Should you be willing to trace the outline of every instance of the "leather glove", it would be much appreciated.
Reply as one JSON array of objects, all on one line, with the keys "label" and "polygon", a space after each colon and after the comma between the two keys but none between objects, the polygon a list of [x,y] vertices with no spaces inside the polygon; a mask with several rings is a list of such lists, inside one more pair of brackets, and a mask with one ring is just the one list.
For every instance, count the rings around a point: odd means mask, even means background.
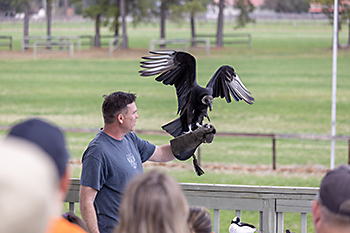
[{"label": "leather glove", "polygon": [[213,141],[214,135],[216,132],[216,130],[214,126],[210,124],[206,124],[202,126],[201,126],[194,131],[192,132],[186,133],[180,136],[175,138],[170,141],[172,151],[176,158],[180,160],[186,160],[192,155],[188,155],[184,157],[182,155],[181,157],[181,152],[187,152],[191,151],[195,149],[202,143],[210,143]]},{"label": "leather glove", "polygon": [[196,172],[198,176],[200,176],[205,173],[198,164],[198,162],[194,153],[198,147],[202,143],[210,143],[213,141],[216,130],[214,126],[209,124],[205,124],[194,131],[187,133],[175,138],[170,141],[172,151],[175,157],[179,160],[183,161],[188,159],[193,156],[193,164]]}]

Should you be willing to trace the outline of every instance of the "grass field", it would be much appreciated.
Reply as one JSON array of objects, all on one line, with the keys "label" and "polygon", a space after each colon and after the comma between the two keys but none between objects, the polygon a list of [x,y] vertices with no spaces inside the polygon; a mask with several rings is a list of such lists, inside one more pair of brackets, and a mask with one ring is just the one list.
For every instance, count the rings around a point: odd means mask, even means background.
[{"label": "grass field", "polygon": [[[198,82],[203,86],[221,64],[232,65],[257,101],[251,106],[241,102],[229,104],[219,98],[214,101],[213,111],[209,113],[213,125],[221,132],[320,134],[330,134],[331,126],[332,28],[324,24],[296,25],[285,23],[268,25],[259,23],[237,31],[252,34],[252,49],[244,44],[230,45],[222,49],[212,49],[210,56],[206,56],[204,50],[192,50],[197,59]],[[138,96],[137,102],[139,117],[136,128],[158,130],[161,125],[175,118],[177,109],[174,88],[155,82],[153,78],[142,78],[138,75],[140,56],[127,56],[124,60],[119,57],[109,60],[107,49],[105,58],[94,59],[92,55],[82,59],[54,58],[46,59],[44,55],[36,61],[31,58],[7,57],[7,48],[0,47],[0,125],[10,125],[29,116],[38,116],[49,120],[62,127],[85,128],[97,129],[103,125],[100,108],[103,100],[102,95],[118,90],[135,92]],[[265,139],[216,137],[213,143],[202,147],[201,158],[203,164],[271,165],[271,140]],[[293,173],[289,174],[282,174],[277,171],[268,173],[220,172],[208,172],[200,178],[190,171],[165,170],[182,182],[240,184],[317,187],[323,174],[310,175]],[[285,165],[314,165],[329,166],[330,142],[326,141],[298,140],[277,140],[277,167]],[[350,135],[350,83],[349,70],[350,50],[338,50],[337,135]],[[147,55],[148,40],[159,37],[159,27],[144,25],[136,28],[128,27],[129,47]],[[93,23],[84,23],[80,24],[72,23],[53,23],[52,35],[74,35],[93,34]],[[95,133],[67,133],[67,141],[73,158],[78,160]],[[20,23],[1,23],[0,28],[0,35],[12,35],[14,39],[14,53],[18,52],[23,31]],[[189,38],[189,32],[187,25],[178,25],[168,24],[166,35],[170,38]],[[347,163],[348,142],[340,142],[336,143],[336,164]],[[215,33],[215,23],[206,22],[197,25],[197,33]],[[285,217],[285,225],[298,233],[298,217],[292,214]],[[158,136],[140,135],[141,137],[157,144],[168,143],[170,136]],[[234,213],[224,211],[221,216],[221,231],[227,233],[228,223]],[[45,35],[45,24],[34,24],[30,24],[30,35]],[[244,220],[257,224],[257,213],[243,213]],[[233,33],[233,22],[225,22],[225,33]],[[343,30],[340,34],[340,43],[347,43],[347,32]],[[79,177],[80,172],[79,168],[74,171],[74,177]],[[313,230],[311,220],[308,224],[310,233]],[[102,34],[112,34],[104,28]]]}]

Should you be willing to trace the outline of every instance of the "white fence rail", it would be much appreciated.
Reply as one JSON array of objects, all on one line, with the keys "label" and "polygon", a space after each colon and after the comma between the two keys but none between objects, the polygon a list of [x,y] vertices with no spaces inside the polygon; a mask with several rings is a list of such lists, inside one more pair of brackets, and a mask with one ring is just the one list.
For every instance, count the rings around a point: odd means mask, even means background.
[{"label": "white fence rail", "polygon": [[[219,228],[220,210],[236,210],[236,215],[240,216],[240,212],[244,210],[253,211],[259,211],[260,215],[259,226],[259,230],[263,233],[283,233],[283,223],[284,213],[289,212],[301,213],[301,233],[307,233],[307,213],[311,212],[312,201],[314,200],[319,188],[295,187],[265,186],[231,185],[213,184],[202,184],[182,183],[182,187],[190,205],[196,205],[205,207],[214,210],[213,232],[220,233]],[[79,202],[79,179],[72,179],[72,184],[69,192],[66,198],[66,202],[69,202],[69,207],[70,211],[75,211],[75,203]]]},{"label": "white fence rail", "polygon": [[76,47],[79,52],[81,52],[81,38],[78,36],[26,36],[22,38],[22,52],[23,52],[28,48],[33,48],[35,47],[35,43],[39,44],[40,43],[50,43],[54,44],[61,43],[73,43]]}]

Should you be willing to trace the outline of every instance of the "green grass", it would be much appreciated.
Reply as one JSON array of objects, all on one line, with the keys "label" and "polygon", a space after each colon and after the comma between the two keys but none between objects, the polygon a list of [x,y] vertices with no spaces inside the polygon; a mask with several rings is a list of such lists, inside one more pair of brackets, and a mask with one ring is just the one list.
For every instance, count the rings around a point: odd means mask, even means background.
[{"label": "green grass", "polygon": [[[218,67],[223,64],[232,65],[246,86],[257,100],[251,107],[243,102],[228,104],[218,98],[214,102],[213,111],[209,113],[212,124],[221,132],[273,133],[302,134],[330,134],[331,128],[332,28],[324,24],[303,24],[295,26],[286,22],[250,25],[237,31],[233,30],[233,22],[225,22],[225,33],[242,32],[252,34],[252,49],[244,44],[230,45],[222,49],[212,49],[210,56],[206,56],[203,50],[192,51],[197,58],[198,82],[204,86]],[[8,48],[0,47],[0,125],[11,125],[27,117],[38,116],[49,120],[62,127],[87,128],[97,129],[103,125],[100,108],[103,100],[102,95],[118,90],[135,92],[138,96],[137,102],[139,117],[137,129],[159,130],[161,125],[168,122],[176,117],[177,104],[174,88],[155,82],[153,78],[140,78],[138,73],[140,58],[116,59],[10,59],[1,55]],[[202,162],[223,164],[232,163],[246,165],[271,165],[272,159],[271,139],[238,138],[216,137],[212,144],[203,146],[201,152]],[[191,171],[165,171],[181,182],[203,183],[318,187],[322,175],[304,177],[296,174],[286,175],[275,172],[268,174],[258,174],[207,172],[204,176],[198,177]],[[329,167],[330,142],[325,141],[277,139],[277,167],[284,165],[321,165]],[[350,54],[348,49],[338,51],[337,135],[350,135],[350,87],[349,70]],[[129,47],[146,50],[150,39],[159,37],[159,27],[142,25],[136,28],[128,25]],[[93,35],[93,23],[88,22],[79,24],[71,23],[53,23],[52,35]],[[79,160],[89,141],[94,137],[95,133],[66,133],[68,145],[73,159]],[[0,35],[12,35],[14,40],[14,50],[20,50],[20,44],[23,32],[21,23],[1,23],[0,28]],[[166,38],[189,38],[188,26],[167,24]],[[338,141],[336,145],[336,164],[347,163],[348,142]],[[289,214],[285,218],[285,226],[297,232],[300,227],[300,216]],[[197,25],[197,33],[215,33],[215,22],[204,22]],[[230,211],[221,211],[221,232],[227,232],[228,224],[234,213]],[[161,136],[139,135],[143,138],[159,145],[169,142],[170,136]],[[30,35],[45,35],[45,24],[30,23]],[[243,220],[257,224],[258,214],[254,212],[243,212]],[[347,31],[340,32],[340,42],[344,44],[347,40]],[[74,165],[73,177],[80,177],[80,168]],[[102,34],[111,34],[108,29],[102,28]],[[312,224],[309,217],[308,231],[312,232]]]}]

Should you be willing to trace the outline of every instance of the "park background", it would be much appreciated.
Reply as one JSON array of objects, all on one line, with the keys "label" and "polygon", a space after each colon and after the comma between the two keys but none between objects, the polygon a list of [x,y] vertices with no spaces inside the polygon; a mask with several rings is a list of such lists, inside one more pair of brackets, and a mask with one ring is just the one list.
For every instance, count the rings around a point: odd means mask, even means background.
[{"label": "park background", "polygon": [[[1,135],[5,135],[9,126],[29,117],[40,117],[50,121],[64,129],[72,159],[70,165],[73,171],[72,177],[79,178],[80,174],[82,153],[103,123],[101,113],[102,95],[119,90],[137,93],[138,120],[136,130],[161,130],[160,126],[176,118],[177,102],[174,88],[157,82],[152,78],[141,78],[138,73],[141,56],[147,55],[150,39],[159,38],[159,25],[153,24],[127,25],[129,44],[129,50],[118,48],[110,59],[107,46],[99,48],[83,47],[81,52],[75,51],[74,58],[70,59],[68,53],[41,53],[34,60],[32,49],[21,52],[21,42],[23,35],[23,22],[5,20],[0,22],[0,35],[10,35],[14,39],[12,52],[6,47],[0,47],[0,117]],[[243,82],[256,100],[252,107],[243,102],[227,104],[223,99],[215,99],[212,111],[209,115],[218,132],[263,133],[310,135],[331,135],[332,51],[333,28],[327,19],[313,19],[309,17],[293,17],[289,14],[287,18],[258,20],[239,29],[235,29],[236,21],[224,20],[224,33],[249,33],[252,38],[251,48],[246,44],[226,44],[222,47],[212,46],[209,57],[203,48],[189,48],[190,52],[197,58],[198,84],[205,85],[218,67],[224,64],[233,66]],[[278,139],[276,143],[276,169],[272,171],[272,157],[271,138],[231,137],[216,136],[212,144],[201,146],[201,165],[206,173],[198,178],[193,171],[191,161],[182,162],[176,161],[165,164],[145,163],[145,170],[159,169],[175,177],[179,182],[196,183],[318,187],[322,177],[329,168],[330,160],[330,140]],[[338,50],[337,97],[337,135],[350,136],[350,108],[349,49],[345,47]],[[77,20],[58,19],[52,21],[52,35],[94,35],[94,21],[81,18]],[[167,22],[166,37],[170,39],[190,38],[190,28],[188,24]],[[348,163],[348,141],[336,141],[336,165]],[[200,20],[196,26],[197,33],[216,34],[216,20]],[[41,20],[30,22],[29,35],[46,35],[46,21]],[[285,217],[285,227],[297,232],[300,227],[300,215],[287,213]],[[231,220],[234,216],[234,211],[220,211],[220,232],[227,232]],[[157,135],[139,134],[140,137],[158,145],[166,143],[172,138],[167,135]],[[242,220],[258,225],[258,212],[243,211]],[[344,29],[339,32],[339,44],[347,44],[348,32]],[[101,27],[101,35],[112,35],[108,27]],[[308,214],[308,232],[313,232],[311,218]]]}]

